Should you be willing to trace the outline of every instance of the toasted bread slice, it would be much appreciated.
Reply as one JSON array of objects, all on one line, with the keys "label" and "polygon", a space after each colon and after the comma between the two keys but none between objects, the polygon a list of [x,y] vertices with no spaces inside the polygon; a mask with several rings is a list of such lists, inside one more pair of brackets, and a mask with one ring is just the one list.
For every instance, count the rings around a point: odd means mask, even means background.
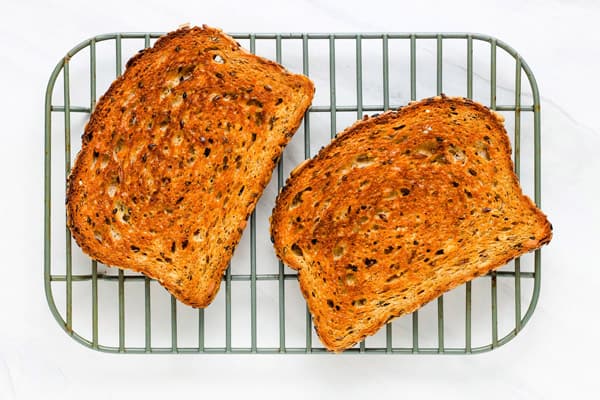
[{"label": "toasted bread slice", "polygon": [[140,272],[157,280],[182,302],[195,307],[205,307],[213,300],[220,286],[221,279],[244,228],[285,146],[297,129],[314,96],[314,86],[308,78],[290,73],[278,64],[249,53],[230,37],[218,30],[204,26],[200,28],[182,28],[159,39],[153,48],[142,51],[131,59],[123,76],[117,79],[98,103],[85,129],[82,146],[68,180],[67,201],[68,224],[73,236],[83,251],[103,263]]},{"label": "toasted bread slice", "polygon": [[402,109],[359,121],[339,135],[314,158],[298,167],[291,175],[279,196],[272,216],[271,231],[277,256],[297,271],[301,290],[311,311],[316,330],[324,345],[333,352],[347,349],[377,330],[393,318],[410,313],[450,289],[501,266],[516,257],[550,242],[551,226],[545,216],[521,190],[513,168],[510,145],[501,116],[470,100],[442,96],[413,103]]}]

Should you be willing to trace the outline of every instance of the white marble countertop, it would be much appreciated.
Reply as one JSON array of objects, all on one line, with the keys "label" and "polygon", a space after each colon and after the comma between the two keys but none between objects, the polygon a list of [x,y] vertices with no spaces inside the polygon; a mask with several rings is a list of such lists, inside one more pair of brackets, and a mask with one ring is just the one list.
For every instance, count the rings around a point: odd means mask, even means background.
[{"label": "white marble countertop", "polygon": [[[211,3],[174,1],[130,2],[109,0],[92,4],[54,1],[9,2],[0,6],[0,84],[5,94],[0,99],[3,121],[4,146],[0,146],[3,179],[1,248],[4,275],[0,282],[0,399],[80,399],[138,398],[143,393],[145,399],[191,396],[200,397],[323,398],[393,397],[503,399],[591,398],[598,394],[600,323],[598,317],[597,285],[600,280],[600,269],[593,251],[597,248],[600,214],[597,208],[600,132],[596,127],[600,32],[596,26],[600,18],[600,6],[592,0],[564,1],[476,1],[398,2],[373,2],[267,1]],[[512,45],[524,56],[537,78],[542,100],[543,208],[554,224],[554,240],[543,252],[542,291],[537,309],[525,330],[510,343],[492,352],[471,356],[360,356],[202,355],[128,356],[96,353],[74,343],[58,327],[49,312],[43,292],[43,95],[49,74],[58,59],[77,42],[100,33],[122,31],[168,31],[185,22],[217,26],[228,32],[417,32],[442,31],[479,32],[495,36]]]}]

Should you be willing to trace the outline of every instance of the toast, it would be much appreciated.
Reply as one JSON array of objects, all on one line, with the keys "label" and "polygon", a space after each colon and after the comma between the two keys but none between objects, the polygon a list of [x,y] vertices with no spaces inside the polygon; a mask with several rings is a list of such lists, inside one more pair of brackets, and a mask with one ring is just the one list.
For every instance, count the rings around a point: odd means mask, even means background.
[{"label": "toast", "polygon": [[278,196],[271,220],[271,233],[277,255],[284,263],[297,270],[301,291],[307,302],[319,337],[328,350],[342,351],[374,333],[393,318],[410,313],[454,287],[503,265],[514,258],[551,241],[552,229],[546,217],[522,191],[512,163],[510,143],[500,115],[471,100],[440,96],[409,104],[403,108],[357,122],[339,135],[315,157],[296,167]]},{"label": "toast", "polygon": [[306,77],[290,73],[278,64],[247,52],[234,40],[219,30],[205,27],[184,27],[159,39],[153,47],[142,51],[129,60],[124,74],[115,81],[99,101],[84,131],[81,148],[68,179],[67,198],[67,223],[75,240],[84,252],[104,264],[140,272],[158,281],[181,302],[196,307],[205,307],[213,300],[220,286],[221,279],[245,226],[285,147],[297,129],[314,95],[314,84]]}]

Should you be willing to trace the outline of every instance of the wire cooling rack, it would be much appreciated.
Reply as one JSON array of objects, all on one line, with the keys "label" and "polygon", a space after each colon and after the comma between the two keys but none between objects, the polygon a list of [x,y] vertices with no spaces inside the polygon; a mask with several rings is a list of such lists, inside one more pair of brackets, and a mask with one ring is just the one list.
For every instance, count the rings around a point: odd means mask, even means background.
[{"label": "wire cooling rack", "polygon": [[[460,33],[329,33],[233,34],[249,51],[272,58],[294,71],[308,75],[316,82],[317,94],[299,130],[288,147],[245,232],[228,269],[216,300],[208,308],[196,310],[179,303],[155,282],[142,275],[105,266],[82,255],[65,227],[64,182],[80,144],[80,136],[99,95],[123,69],[123,62],[138,49],[151,46],[161,33],[119,33],[98,35],[75,46],[57,63],[48,83],[45,102],[45,171],[44,278],[46,295],[51,312],[64,331],[82,345],[100,351],[118,353],[325,353],[311,326],[311,318],[298,290],[296,273],[275,259],[268,237],[268,218],[276,194],[291,169],[300,161],[311,156],[337,132],[366,113],[382,112],[434,94],[460,95],[474,99],[503,114],[512,143],[515,168],[524,190],[540,206],[540,107],[538,90],[533,74],[521,56],[506,43],[487,35]],[[378,333],[345,352],[380,353],[470,354],[493,350],[514,338],[532,316],[540,291],[541,254],[539,250],[445,294],[409,316],[395,319]]]}]

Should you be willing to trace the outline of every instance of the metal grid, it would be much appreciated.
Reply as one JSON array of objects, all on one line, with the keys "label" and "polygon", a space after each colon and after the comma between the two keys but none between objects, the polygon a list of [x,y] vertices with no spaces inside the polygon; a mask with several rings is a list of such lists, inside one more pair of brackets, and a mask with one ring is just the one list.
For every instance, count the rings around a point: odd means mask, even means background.
[{"label": "metal grid", "polygon": [[[99,272],[98,262],[89,260],[89,273],[73,273],[71,233],[65,227],[65,274],[53,273],[53,264],[62,262],[53,255],[52,240],[52,204],[63,199],[52,198],[52,146],[64,134],[64,177],[68,175],[71,165],[71,116],[75,113],[89,114],[94,108],[97,96],[96,69],[96,43],[107,41],[114,42],[116,77],[122,73],[122,46],[125,41],[141,38],[147,48],[162,33],[118,33],[100,35],[85,41],[73,48],[57,65],[52,73],[47,87],[45,106],[45,217],[44,278],[46,295],[51,312],[68,335],[85,346],[100,351],[118,353],[321,353],[326,351],[313,338],[310,313],[305,308],[304,346],[286,346],[286,281],[297,279],[296,274],[279,262],[279,273],[265,274],[257,273],[257,213],[250,216],[250,274],[233,274],[230,267],[224,276],[221,291],[225,291],[225,346],[207,346],[205,310],[197,310],[197,346],[189,347],[178,345],[177,301],[171,295],[170,306],[170,346],[156,346],[152,344],[153,332],[151,298],[151,280],[141,275],[131,275],[119,270],[117,275]],[[498,39],[480,34],[454,33],[393,33],[335,34],[294,33],[290,34],[233,34],[237,40],[248,40],[250,51],[255,53],[257,41],[275,41],[276,61],[282,62],[282,47],[290,40],[301,41],[302,73],[309,75],[309,42],[326,41],[328,45],[329,77],[329,105],[312,105],[306,114],[303,124],[304,158],[311,157],[310,140],[325,132],[311,131],[311,117],[318,113],[328,113],[331,137],[338,131],[338,113],[355,112],[358,120],[366,113],[379,112],[395,108],[402,104],[390,104],[390,43],[399,41],[407,44],[408,51],[401,56],[409,59],[410,100],[417,100],[417,87],[420,77],[417,65],[417,43],[424,40],[435,41],[436,93],[443,93],[443,45],[449,41],[466,46],[466,97],[473,98],[474,66],[474,43],[489,45],[489,107],[494,110],[513,113],[514,127],[512,134],[515,168],[518,176],[521,169],[521,121],[523,113],[533,113],[533,192],[536,205],[540,206],[540,116],[539,95],[534,76],[525,62],[514,49]],[[383,353],[465,354],[485,352],[505,344],[519,333],[534,311],[539,296],[540,284],[541,252],[537,250],[533,259],[533,271],[521,270],[521,260],[516,260],[510,269],[502,269],[477,279],[489,281],[491,325],[491,343],[473,346],[472,281],[464,286],[464,341],[461,346],[446,346],[444,296],[437,299],[437,339],[437,345],[422,346],[419,341],[419,310],[412,314],[409,345],[395,345],[392,321],[385,328],[385,345],[370,346],[363,342],[346,352]],[[277,282],[279,346],[264,347],[258,344],[257,281]],[[356,105],[339,105],[336,100],[336,45],[342,41],[355,42]],[[144,286],[144,346],[126,346],[125,312],[126,282],[142,282]],[[250,347],[232,347],[232,281],[250,282]],[[363,104],[363,45],[367,40],[381,45],[382,61],[380,75],[383,90],[380,104]],[[118,345],[105,345],[99,339],[99,305],[106,299],[99,295],[99,281],[118,286]],[[70,63],[84,49],[89,49],[89,104],[71,104]],[[514,62],[514,104],[496,104],[498,48],[511,56]],[[514,297],[511,301],[514,305],[514,326],[503,338],[498,335],[498,297],[497,288],[499,278],[513,283]],[[84,309],[91,314],[91,333],[88,338],[73,329],[73,308]],[[73,298],[73,285],[81,285],[91,293],[91,304],[74,303]],[[525,280],[532,282],[533,288],[526,312],[522,312],[521,284]],[[522,104],[522,73],[531,88],[531,104]],[[62,75],[63,104],[53,104],[55,84]],[[57,131],[52,124],[55,113],[64,117],[64,132]],[[277,185],[280,189],[284,181],[283,157],[277,169]],[[55,300],[58,295],[65,305],[59,309]]]}]

